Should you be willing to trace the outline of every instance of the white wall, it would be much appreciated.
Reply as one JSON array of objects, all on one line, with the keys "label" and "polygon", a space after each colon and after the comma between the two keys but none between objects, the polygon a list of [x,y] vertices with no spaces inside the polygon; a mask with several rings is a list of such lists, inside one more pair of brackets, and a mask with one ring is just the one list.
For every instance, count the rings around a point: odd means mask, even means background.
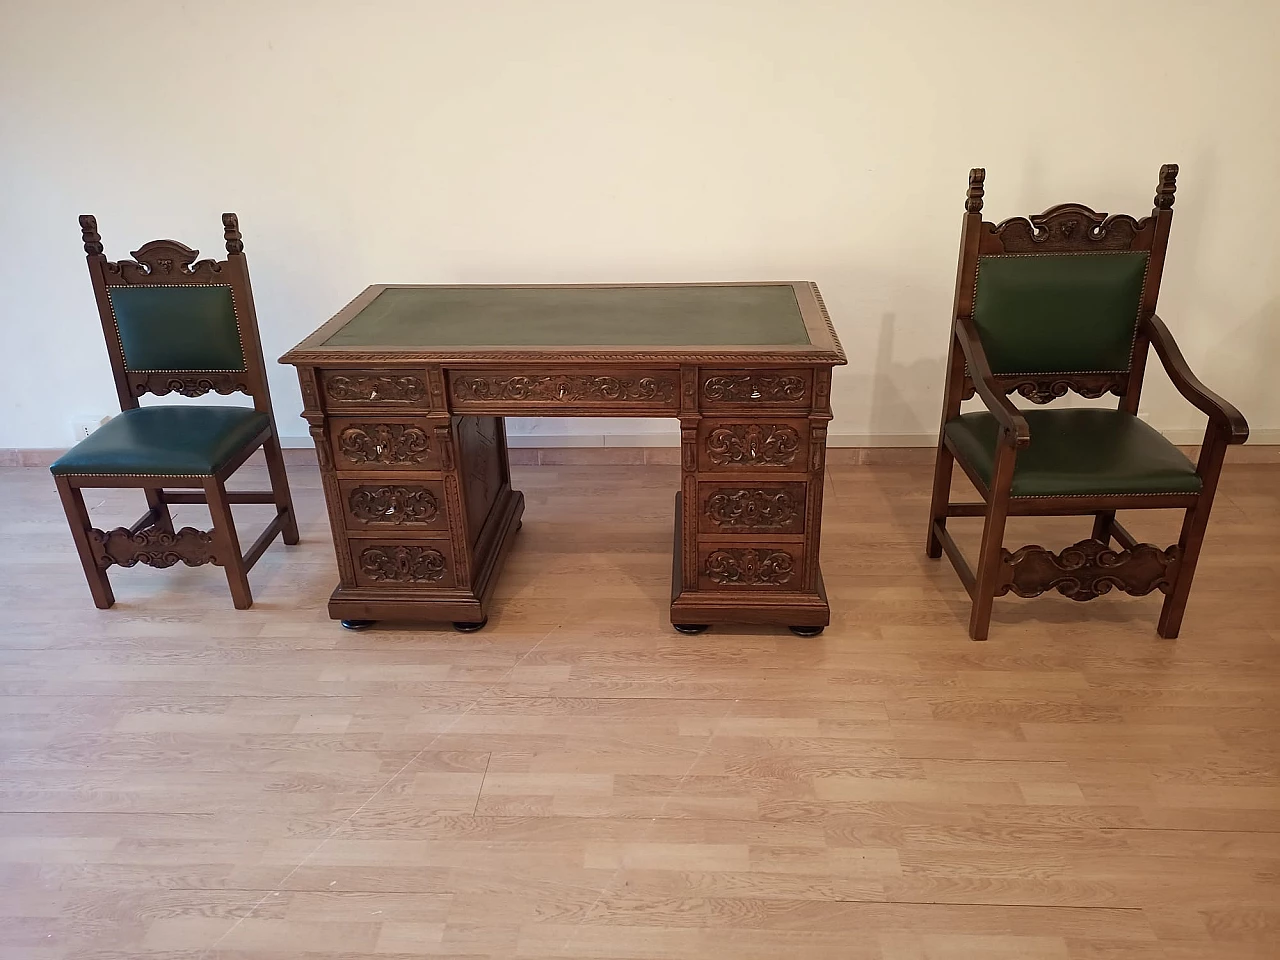
[{"label": "white wall", "polygon": [[[123,256],[146,238],[173,237],[218,254],[222,210],[240,213],[268,359],[274,360],[370,282],[643,281],[806,278],[819,282],[851,359],[835,380],[833,434],[852,442],[926,442],[936,428],[959,227],[969,166],[988,167],[988,217],[1028,213],[1067,199],[1138,214],[1148,211],[1160,162],[1183,166],[1161,309],[1199,374],[1240,406],[1261,436],[1280,441],[1280,393],[1271,382],[1280,354],[1280,76],[1275,55],[1280,3],[1165,0],[823,2],[819,0],[505,0],[222,0],[215,2],[0,1],[0,328],[3,332],[0,447],[65,447],[72,416],[113,410],[113,393],[80,246],[76,215],[97,213],[109,256]],[[1154,377],[1146,407],[1154,424],[1180,434],[1203,420]],[[280,366],[271,377],[283,433],[304,436],[294,371]],[[645,423],[618,421],[576,430],[635,434]]]}]

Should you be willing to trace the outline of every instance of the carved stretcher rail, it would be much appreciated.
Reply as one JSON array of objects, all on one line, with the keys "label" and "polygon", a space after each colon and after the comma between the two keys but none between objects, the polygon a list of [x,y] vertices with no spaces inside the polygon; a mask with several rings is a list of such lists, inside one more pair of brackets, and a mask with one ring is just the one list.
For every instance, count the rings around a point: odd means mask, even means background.
[{"label": "carved stretcher rail", "polygon": [[1002,550],[1001,565],[1002,578],[995,595],[1001,596],[1011,591],[1023,598],[1037,597],[1052,587],[1073,600],[1082,601],[1093,599],[1117,588],[1131,595],[1145,595],[1157,589],[1167,593],[1176,579],[1180,553],[1175,544],[1164,551],[1151,544],[1144,543],[1118,552],[1096,539],[1085,539],[1056,554],[1038,545],[1027,545],[1013,552]]},{"label": "carved stretcher rail", "polygon": [[90,529],[89,537],[97,565],[103,569],[116,565],[131,567],[139,563],[158,568],[167,568],[181,561],[190,567],[208,564],[222,565],[222,559],[216,554],[213,533],[185,526],[172,534],[155,526],[132,534],[127,528],[120,527],[109,531]]}]

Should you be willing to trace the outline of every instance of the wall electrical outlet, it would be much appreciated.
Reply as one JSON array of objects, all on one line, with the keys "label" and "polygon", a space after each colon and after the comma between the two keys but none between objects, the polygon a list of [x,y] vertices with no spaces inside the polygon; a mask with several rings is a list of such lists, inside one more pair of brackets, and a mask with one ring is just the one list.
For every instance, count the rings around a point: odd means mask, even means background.
[{"label": "wall electrical outlet", "polygon": [[97,417],[85,416],[76,418],[71,421],[73,443],[79,443],[111,419],[110,415],[102,415]]}]

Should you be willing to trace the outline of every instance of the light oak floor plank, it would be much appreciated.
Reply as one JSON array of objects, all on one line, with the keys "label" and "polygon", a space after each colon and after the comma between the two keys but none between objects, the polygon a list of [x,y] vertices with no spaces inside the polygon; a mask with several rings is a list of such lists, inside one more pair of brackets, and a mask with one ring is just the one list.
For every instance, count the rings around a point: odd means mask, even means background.
[{"label": "light oak floor plank", "polygon": [[[998,599],[989,642],[966,639],[967,599],[951,568],[922,554],[930,468],[913,464],[832,467],[826,493],[823,566],[835,620],[822,637],[805,641],[774,629],[718,627],[696,638],[674,634],[668,623],[672,466],[513,467],[528,509],[483,633],[389,624],[364,633],[344,633],[323,610],[335,573],[317,472],[290,466],[304,543],[272,547],[252,573],[255,607],[236,612],[217,569],[112,570],[117,607],[93,609],[49,475],[38,468],[0,468],[0,960],[248,960],[467,957],[699,960],[710,957],[899,960],[1256,960],[1280,955],[1280,465],[1232,463],[1225,472],[1180,640],[1155,636],[1159,597]],[[1012,519],[1007,542],[1066,546],[1089,532],[1083,518]],[[143,505],[137,492],[91,491],[88,506],[104,526],[131,522]],[[1176,514],[1126,516],[1138,537],[1166,545],[1177,537]],[[977,521],[951,521],[963,548],[976,550]],[[267,507],[237,508],[246,529],[268,519]],[[204,524],[201,507],[180,506],[178,524]],[[266,479],[251,465],[244,486]]]}]

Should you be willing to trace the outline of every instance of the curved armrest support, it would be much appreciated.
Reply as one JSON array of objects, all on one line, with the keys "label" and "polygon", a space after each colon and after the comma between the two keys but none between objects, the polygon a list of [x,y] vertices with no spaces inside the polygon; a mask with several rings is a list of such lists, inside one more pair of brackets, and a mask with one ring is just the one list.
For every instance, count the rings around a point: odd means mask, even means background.
[{"label": "curved armrest support", "polygon": [[967,317],[956,318],[954,328],[956,338],[963,352],[975,390],[1001,427],[1002,438],[1015,448],[1024,448],[1030,445],[1029,428],[1025,418],[1000,389],[996,383],[972,320]]},{"label": "curved armrest support", "polygon": [[1185,399],[1208,416],[1212,424],[1221,428],[1228,444],[1242,444],[1248,438],[1249,430],[1246,420],[1235,407],[1210,390],[1194,375],[1166,325],[1158,316],[1153,315],[1146,321],[1146,333],[1172,383]]}]

